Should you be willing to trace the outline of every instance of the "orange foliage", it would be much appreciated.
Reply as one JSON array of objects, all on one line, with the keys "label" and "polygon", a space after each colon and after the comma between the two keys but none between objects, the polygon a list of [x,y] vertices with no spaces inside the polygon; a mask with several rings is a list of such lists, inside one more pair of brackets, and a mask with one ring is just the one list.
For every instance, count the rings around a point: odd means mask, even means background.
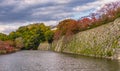
[{"label": "orange foliage", "polygon": [[72,19],[67,19],[62,21],[58,24],[57,29],[55,33],[54,38],[55,39],[59,39],[59,37],[63,36],[61,35],[66,35],[66,36],[74,34],[78,32],[78,30],[77,21]]},{"label": "orange foliage", "polygon": [[118,2],[114,2],[107,4],[104,5],[101,9],[96,12],[98,13],[93,13],[89,16],[88,17],[84,17],[81,19],[77,21],[72,19],[67,19],[60,22],[57,27],[57,31],[55,33],[54,37],[58,39],[62,36],[64,35],[67,36],[67,37],[73,35],[71,34],[76,34],[78,32],[89,29],[90,28],[92,28],[100,25],[105,24],[112,21],[117,18],[120,17],[120,1]]},{"label": "orange foliage", "polygon": [[54,35],[54,39],[57,40],[61,37],[61,31],[60,30],[56,30]]}]

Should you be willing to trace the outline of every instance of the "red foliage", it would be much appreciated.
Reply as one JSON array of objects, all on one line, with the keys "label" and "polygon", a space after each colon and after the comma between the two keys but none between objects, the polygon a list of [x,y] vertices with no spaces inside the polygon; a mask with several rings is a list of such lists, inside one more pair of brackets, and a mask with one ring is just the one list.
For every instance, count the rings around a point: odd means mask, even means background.
[{"label": "red foliage", "polygon": [[83,30],[87,28],[91,25],[92,21],[92,20],[88,18],[84,18],[80,20],[78,20],[78,23],[80,30]]},{"label": "red foliage", "polygon": [[59,30],[56,30],[54,35],[54,39],[57,40],[61,37],[61,33],[63,33]]},{"label": "red foliage", "polygon": [[57,32],[56,30],[54,37],[55,39],[59,39],[59,37],[63,36],[61,35],[66,35],[66,36],[74,34],[78,32],[78,28],[77,21],[72,19],[67,19],[62,21],[58,24],[57,28]]},{"label": "red foliage", "polygon": [[57,27],[57,31],[55,33],[54,37],[58,38],[59,40],[59,36],[60,37],[64,35],[67,36],[71,36],[73,34],[77,33],[77,32],[85,30],[91,28],[98,26],[102,24],[104,24],[110,22],[119,17],[120,17],[120,1],[118,2],[114,2],[107,4],[104,5],[101,9],[96,12],[98,13],[93,13],[88,17],[84,17],[81,19],[77,21],[72,19],[67,19],[60,22]]},{"label": "red foliage", "polygon": [[10,53],[14,51],[15,50],[13,46],[10,44],[12,42],[9,41],[9,44],[7,40],[6,42],[0,41],[0,51],[3,51],[4,50],[8,53]]},{"label": "red foliage", "polygon": [[98,12],[102,13],[102,18],[101,16],[102,20],[112,21],[118,17],[120,16],[118,15],[120,12],[120,1],[116,1],[118,2],[114,2],[107,4],[105,4]]}]

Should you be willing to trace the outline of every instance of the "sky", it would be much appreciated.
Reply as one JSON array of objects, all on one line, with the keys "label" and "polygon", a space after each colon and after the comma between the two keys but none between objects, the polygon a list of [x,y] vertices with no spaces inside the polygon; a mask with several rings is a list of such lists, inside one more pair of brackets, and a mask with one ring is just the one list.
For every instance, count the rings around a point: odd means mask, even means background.
[{"label": "sky", "polygon": [[76,20],[80,18],[81,17],[89,15],[89,14],[94,12],[99,9],[105,4],[111,2],[118,1],[120,0],[0,0],[0,33],[4,33],[7,34],[11,32],[11,31],[15,31],[18,27],[23,26],[34,23],[40,23],[42,22],[46,24],[44,25],[57,25],[61,20],[69,18],[76,19]]}]

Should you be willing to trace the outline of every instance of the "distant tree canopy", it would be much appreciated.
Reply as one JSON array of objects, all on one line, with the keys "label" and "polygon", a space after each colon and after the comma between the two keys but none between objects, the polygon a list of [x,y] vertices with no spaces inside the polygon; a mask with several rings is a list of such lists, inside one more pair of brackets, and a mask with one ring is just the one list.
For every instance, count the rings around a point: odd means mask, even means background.
[{"label": "distant tree canopy", "polygon": [[49,42],[47,43],[52,43],[53,40],[54,32],[50,30],[49,30],[45,32],[45,39]]},{"label": "distant tree canopy", "polygon": [[[52,41],[52,36],[53,34],[49,26],[46,26],[42,23],[37,23],[35,24],[31,24],[27,26],[23,26],[21,27],[17,30],[16,31],[16,32],[9,33],[11,34],[9,35],[12,40],[14,40],[19,37],[22,37],[24,41],[23,40],[24,44],[24,48],[22,49],[37,49],[40,43],[45,41],[49,41],[47,42]],[[50,32],[52,33],[47,33]]]},{"label": "distant tree canopy", "polygon": [[3,41],[8,40],[8,36],[6,34],[0,33],[0,40],[1,40]]},{"label": "distant tree canopy", "polygon": [[12,32],[7,36],[7,35],[1,33],[0,36],[0,40],[4,41],[7,40],[11,40],[15,41],[16,45],[16,47],[24,49],[37,49],[40,43],[45,41],[49,41],[47,42],[51,43],[53,39],[51,38],[53,38],[53,34],[54,34],[51,30],[49,26],[46,26],[42,23],[35,23],[37,24],[32,24],[25,26],[19,27],[16,31]]}]

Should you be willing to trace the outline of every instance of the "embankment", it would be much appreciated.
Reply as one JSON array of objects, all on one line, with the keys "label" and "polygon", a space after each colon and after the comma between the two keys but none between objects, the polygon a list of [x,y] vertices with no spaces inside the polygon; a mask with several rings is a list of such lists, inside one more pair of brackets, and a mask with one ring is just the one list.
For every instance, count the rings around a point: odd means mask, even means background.
[{"label": "embankment", "polygon": [[71,53],[85,55],[89,56],[102,57],[110,57],[114,55],[115,51],[115,49],[120,48],[120,18],[117,19],[113,22],[111,22],[107,24],[105,24],[101,26],[91,29],[81,32],[80,32],[77,34],[73,35],[70,39],[70,41],[66,43],[67,42],[63,42],[67,39],[64,36],[60,39],[58,41],[54,41],[52,45],[52,50],[59,52],[62,52]]}]

